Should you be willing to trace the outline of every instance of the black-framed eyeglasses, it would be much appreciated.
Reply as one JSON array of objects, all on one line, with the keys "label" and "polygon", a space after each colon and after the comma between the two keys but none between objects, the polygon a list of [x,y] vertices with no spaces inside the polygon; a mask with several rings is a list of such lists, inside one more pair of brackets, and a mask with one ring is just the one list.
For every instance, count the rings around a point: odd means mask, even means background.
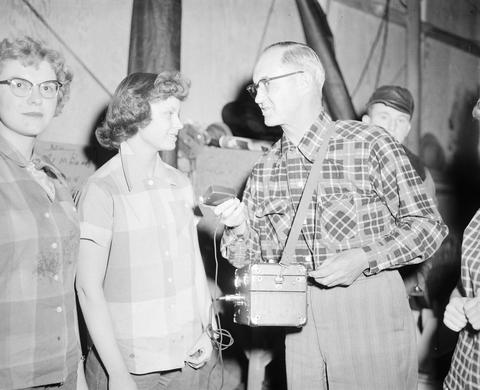
[{"label": "black-framed eyeglasses", "polygon": [[59,90],[62,85],[63,84],[56,80],[48,80],[37,84],[33,83],[28,80],[21,78],[13,78],[9,79],[0,81],[0,85],[4,84],[10,86],[10,89],[15,96],[21,97],[25,97],[29,96],[32,92],[33,87],[38,85],[40,94],[43,98],[50,99],[55,98],[57,95]]},{"label": "black-framed eyeglasses", "polygon": [[260,85],[263,85],[267,91],[268,93],[268,88],[269,84],[271,81],[291,76],[297,74],[304,73],[304,70],[299,70],[301,71],[297,71],[277,76],[272,77],[268,77],[261,79],[256,83],[252,83],[248,85],[247,85],[246,89],[255,100]]}]

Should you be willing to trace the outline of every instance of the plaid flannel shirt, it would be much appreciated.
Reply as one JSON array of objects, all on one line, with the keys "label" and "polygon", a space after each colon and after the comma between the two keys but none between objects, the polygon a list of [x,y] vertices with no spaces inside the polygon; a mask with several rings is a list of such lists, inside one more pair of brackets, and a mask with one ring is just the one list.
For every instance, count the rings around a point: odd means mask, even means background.
[{"label": "plaid flannel shirt", "polygon": [[158,156],[154,176],[148,177],[141,169],[131,148],[124,141],[120,148],[120,152],[93,174],[82,190],[79,201],[79,211],[81,223],[81,238],[110,248],[104,283],[104,293],[114,328],[114,335],[125,362],[130,372],[137,374],[169,370],[183,367],[188,352],[200,336],[208,323],[211,300],[199,247],[193,211],[194,205],[194,193],[190,182],[181,172],[165,163]]},{"label": "plaid flannel shirt", "polygon": [[[474,331],[471,327],[467,326],[460,334],[454,354],[449,372],[445,380],[445,388],[451,390],[475,390],[480,389],[480,337],[478,331]],[[480,209],[472,219],[465,230],[462,245],[461,275],[461,279],[463,290],[463,295],[470,298],[477,297],[480,290]]]},{"label": "plaid flannel shirt", "polygon": [[74,289],[74,274],[77,261],[79,241],[79,223],[69,189],[59,171],[45,161],[36,158],[36,169],[43,170],[54,185],[54,196],[52,200],[43,187],[28,170],[28,162],[4,138],[0,138],[0,389],[17,389],[63,382],[69,374],[76,371],[80,356],[77,334],[76,307]]},{"label": "plaid flannel shirt", "polygon": [[[293,261],[305,264],[309,270],[316,268],[330,256],[348,249],[361,248],[368,254],[370,267],[365,274],[377,273],[382,270],[419,262],[431,257],[440,245],[448,231],[425,187],[408,160],[402,147],[383,129],[366,125],[357,121],[339,121],[334,124],[337,129],[329,142],[321,173],[297,244]],[[222,240],[222,253],[236,268],[257,261],[278,261],[281,256],[308,174],[329,125],[333,123],[326,113],[322,112],[316,121],[306,132],[297,148],[284,135],[255,166],[247,182],[243,198],[247,213],[248,231],[239,237],[230,229],[226,228]]]}]

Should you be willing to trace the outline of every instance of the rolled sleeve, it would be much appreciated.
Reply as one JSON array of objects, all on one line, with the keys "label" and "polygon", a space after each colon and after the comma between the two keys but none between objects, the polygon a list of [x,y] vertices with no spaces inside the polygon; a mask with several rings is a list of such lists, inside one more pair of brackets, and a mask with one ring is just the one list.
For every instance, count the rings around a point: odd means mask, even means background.
[{"label": "rolled sleeve", "polygon": [[80,236],[81,239],[90,240],[101,246],[106,247],[110,244],[112,237],[113,213],[113,200],[111,195],[105,190],[93,183],[88,183],[80,194],[78,202],[78,207],[80,222],[80,227],[81,231]]}]

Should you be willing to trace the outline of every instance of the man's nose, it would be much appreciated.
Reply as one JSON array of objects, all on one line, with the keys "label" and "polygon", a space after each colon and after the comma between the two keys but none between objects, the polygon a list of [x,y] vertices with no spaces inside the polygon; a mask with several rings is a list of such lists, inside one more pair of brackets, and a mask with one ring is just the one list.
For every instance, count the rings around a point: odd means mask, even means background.
[{"label": "man's nose", "polygon": [[259,104],[265,99],[266,95],[266,87],[265,87],[262,82],[258,87],[257,89],[257,93],[255,98],[255,102],[258,104]]}]

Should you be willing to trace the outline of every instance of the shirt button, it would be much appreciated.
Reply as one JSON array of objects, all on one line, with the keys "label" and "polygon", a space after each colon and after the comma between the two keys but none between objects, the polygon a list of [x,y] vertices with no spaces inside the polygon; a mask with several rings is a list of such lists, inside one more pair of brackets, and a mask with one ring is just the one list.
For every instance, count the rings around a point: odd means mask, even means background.
[{"label": "shirt button", "polygon": [[149,179],[147,182],[147,183],[149,186],[153,186],[154,182],[152,179]]},{"label": "shirt button", "polygon": [[51,248],[56,249],[58,246],[59,245],[55,242],[51,244]]},{"label": "shirt button", "polygon": [[62,307],[58,306],[56,309],[57,314],[58,313],[61,313],[63,311]]},{"label": "shirt button", "polygon": [[45,219],[46,218],[50,218],[50,213],[46,212],[44,214]]},{"label": "shirt button", "polygon": [[57,281],[58,281],[59,277],[56,273],[53,277],[54,280]]}]

